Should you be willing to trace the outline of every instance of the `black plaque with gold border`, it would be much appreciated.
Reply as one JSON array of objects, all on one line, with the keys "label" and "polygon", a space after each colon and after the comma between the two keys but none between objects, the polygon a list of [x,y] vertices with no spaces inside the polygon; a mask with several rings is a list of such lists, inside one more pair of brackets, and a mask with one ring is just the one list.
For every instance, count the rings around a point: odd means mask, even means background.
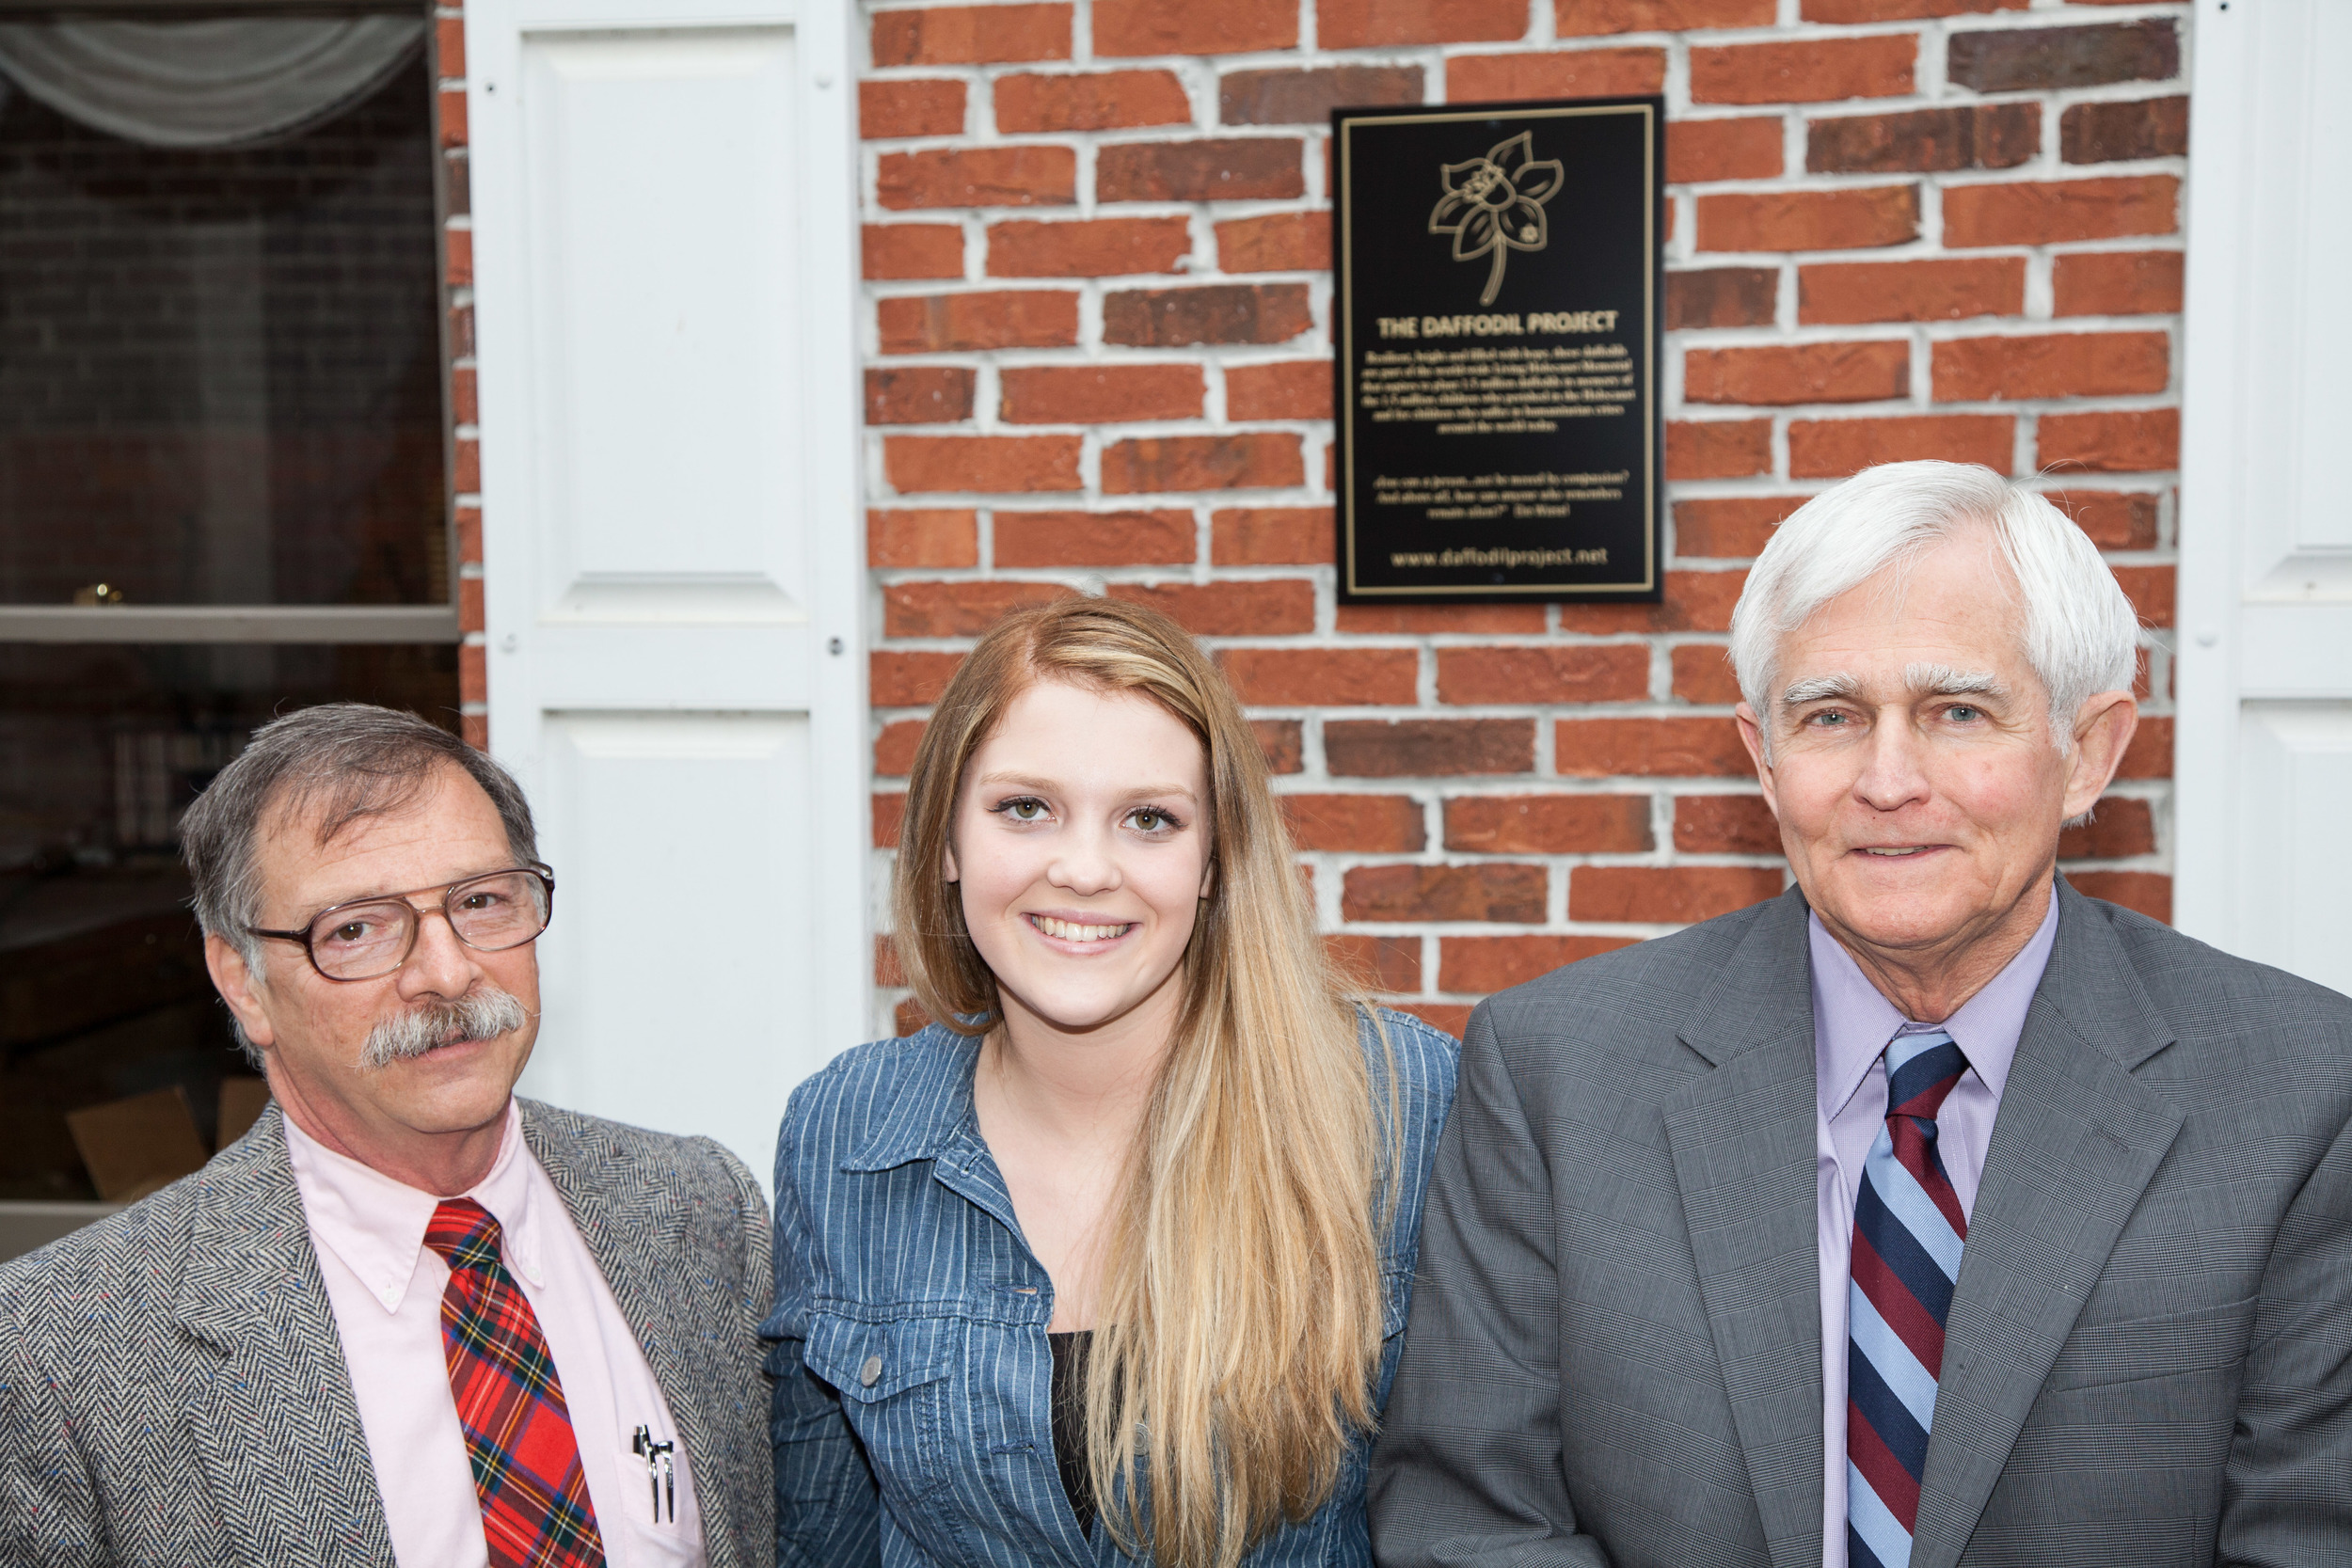
[{"label": "black plaque with gold border", "polygon": [[1335,411],[1339,591],[1343,601],[1656,601],[1662,593],[1662,436],[1657,403],[1662,331],[1663,98],[1333,110]]}]

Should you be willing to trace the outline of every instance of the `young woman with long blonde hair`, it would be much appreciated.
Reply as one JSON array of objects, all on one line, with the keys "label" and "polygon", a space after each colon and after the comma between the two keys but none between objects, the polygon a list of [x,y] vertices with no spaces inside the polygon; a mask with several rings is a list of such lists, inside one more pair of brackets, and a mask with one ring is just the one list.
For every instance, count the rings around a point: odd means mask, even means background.
[{"label": "young woman with long blonde hair", "polygon": [[774,1409],[781,1555],[812,1563],[1112,1564],[1132,1557],[1177,1568],[1369,1563],[1363,1500],[1367,1447],[1393,1372],[1406,1314],[1426,1171],[1453,1097],[1456,1042],[1415,1020],[1357,1002],[1327,962],[1253,734],[1222,675],[1184,632],[1155,611],[1102,599],[1073,599],[1011,615],[979,642],[937,705],[912,771],[894,891],[898,958],[931,1027],[847,1053],[794,1093],[777,1160]]}]

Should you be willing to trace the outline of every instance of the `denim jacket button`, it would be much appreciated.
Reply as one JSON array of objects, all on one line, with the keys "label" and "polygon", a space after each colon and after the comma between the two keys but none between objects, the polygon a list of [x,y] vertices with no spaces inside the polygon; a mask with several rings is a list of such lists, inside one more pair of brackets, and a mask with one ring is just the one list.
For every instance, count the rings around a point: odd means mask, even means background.
[{"label": "denim jacket button", "polygon": [[868,1356],[862,1366],[859,1374],[862,1386],[870,1387],[879,1380],[882,1368],[882,1360],[879,1354],[873,1354]]}]

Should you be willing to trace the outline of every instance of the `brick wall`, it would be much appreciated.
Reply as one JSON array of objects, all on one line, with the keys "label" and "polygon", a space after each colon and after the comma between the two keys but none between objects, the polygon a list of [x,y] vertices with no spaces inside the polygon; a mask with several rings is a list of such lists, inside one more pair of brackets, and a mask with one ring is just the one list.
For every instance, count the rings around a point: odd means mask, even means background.
[{"label": "brick wall", "polygon": [[[1974,0],[1120,0],[943,6],[871,3],[861,86],[876,878],[885,881],[907,765],[926,710],[965,647],[1004,609],[1077,591],[1154,603],[1209,640],[1238,684],[1278,769],[1327,930],[1378,988],[1452,1029],[1478,996],[1579,958],[1772,895],[1786,872],[1733,725],[1724,635],[1746,566],[1779,518],[1833,480],[1870,462],[1933,455],[2035,476],[2100,544],[2152,627],[2171,624],[2188,6]],[[1332,586],[1327,111],[1334,105],[1662,92],[1669,103],[1668,590],[1658,607],[1338,607]],[[2160,648],[2149,658],[2149,715],[2109,802],[2060,849],[2078,886],[2163,916],[2169,912],[2169,670]],[[905,999],[878,958],[878,1015]]]},{"label": "brick wall", "polygon": [[488,746],[478,404],[473,334],[471,220],[464,25],[461,4],[437,6],[430,58],[436,81],[436,128],[441,157],[440,185],[444,245],[451,507],[457,551],[461,642],[459,657],[461,710],[465,737],[479,748]]}]

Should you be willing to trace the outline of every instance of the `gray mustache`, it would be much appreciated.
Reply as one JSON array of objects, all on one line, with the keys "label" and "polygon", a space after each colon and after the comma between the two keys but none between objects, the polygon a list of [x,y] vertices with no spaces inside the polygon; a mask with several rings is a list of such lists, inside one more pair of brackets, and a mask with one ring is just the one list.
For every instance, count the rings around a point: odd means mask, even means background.
[{"label": "gray mustache", "polygon": [[528,1010],[510,993],[484,987],[453,1001],[428,1001],[400,1015],[381,1020],[372,1028],[360,1050],[362,1065],[378,1070],[397,1061],[417,1058],[440,1046],[491,1038],[522,1028],[529,1020]]}]

